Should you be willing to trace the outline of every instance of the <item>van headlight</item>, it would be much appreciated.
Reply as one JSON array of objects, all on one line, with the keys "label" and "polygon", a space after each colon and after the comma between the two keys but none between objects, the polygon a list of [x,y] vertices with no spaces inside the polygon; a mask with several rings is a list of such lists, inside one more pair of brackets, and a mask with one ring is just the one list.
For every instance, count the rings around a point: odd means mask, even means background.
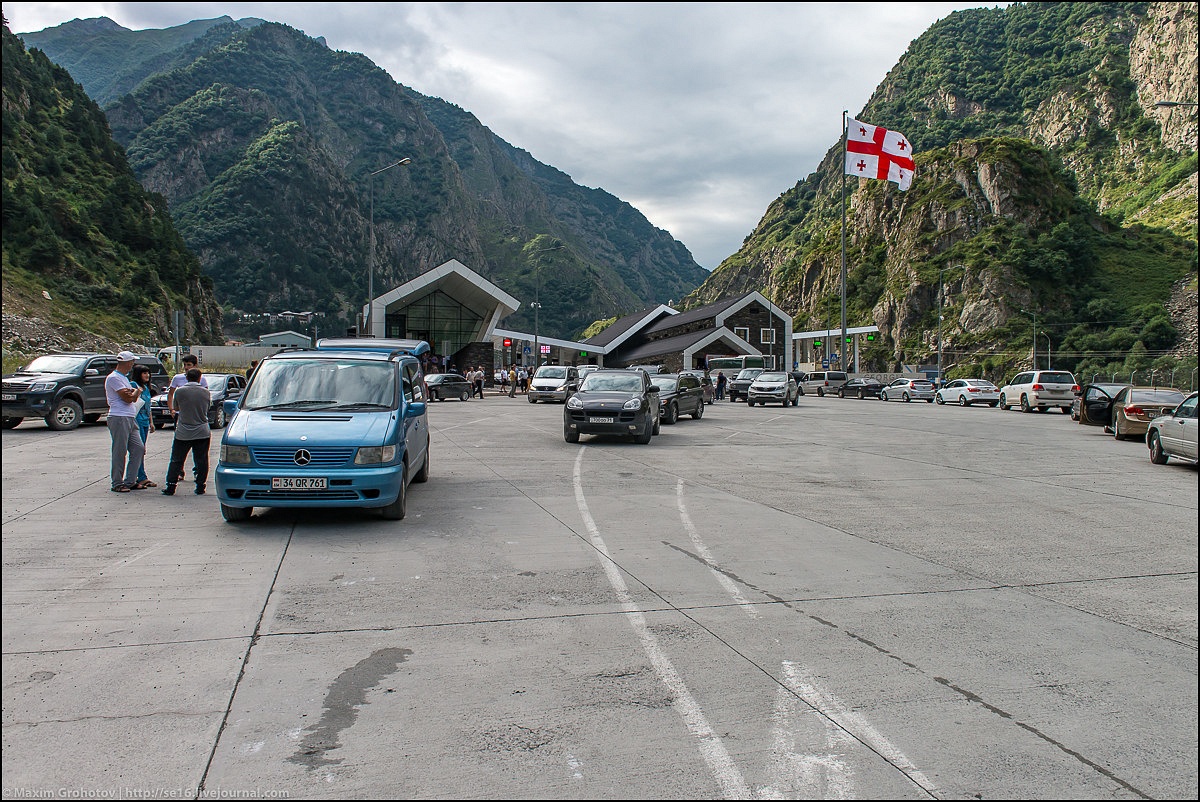
[{"label": "van headlight", "polygon": [[249,450],[247,446],[229,445],[222,443],[220,447],[220,453],[219,458],[220,462],[227,464],[238,464],[247,465],[251,462]]},{"label": "van headlight", "polygon": [[388,445],[386,446],[362,447],[358,448],[354,460],[354,464],[359,465],[385,464],[391,462],[395,459],[396,451],[396,445]]}]

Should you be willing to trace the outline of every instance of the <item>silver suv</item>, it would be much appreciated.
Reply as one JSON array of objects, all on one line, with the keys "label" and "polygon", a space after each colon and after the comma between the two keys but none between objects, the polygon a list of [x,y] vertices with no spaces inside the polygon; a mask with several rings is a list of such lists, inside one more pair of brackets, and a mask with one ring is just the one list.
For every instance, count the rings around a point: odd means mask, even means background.
[{"label": "silver suv", "polygon": [[1033,370],[1020,373],[1000,389],[999,406],[1002,410],[1007,410],[1014,406],[1019,406],[1023,412],[1041,411],[1057,406],[1064,414],[1070,414],[1075,395],[1080,390],[1072,373],[1064,371],[1042,370]]}]

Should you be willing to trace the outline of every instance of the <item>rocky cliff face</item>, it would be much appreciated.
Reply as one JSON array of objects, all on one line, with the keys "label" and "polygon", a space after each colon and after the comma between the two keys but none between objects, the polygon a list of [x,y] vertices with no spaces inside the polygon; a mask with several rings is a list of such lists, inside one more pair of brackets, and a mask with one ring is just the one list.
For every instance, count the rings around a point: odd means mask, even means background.
[{"label": "rocky cliff face", "polygon": [[1157,122],[1161,128],[1163,144],[1181,152],[1196,152],[1198,133],[1197,106],[1159,107],[1155,103],[1163,101],[1196,103],[1198,46],[1197,33],[1198,7],[1196,3],[1157,3],[1152,3],[1130,46],[1130,76],[1136,85],[1138,100],[1146,115]]}]

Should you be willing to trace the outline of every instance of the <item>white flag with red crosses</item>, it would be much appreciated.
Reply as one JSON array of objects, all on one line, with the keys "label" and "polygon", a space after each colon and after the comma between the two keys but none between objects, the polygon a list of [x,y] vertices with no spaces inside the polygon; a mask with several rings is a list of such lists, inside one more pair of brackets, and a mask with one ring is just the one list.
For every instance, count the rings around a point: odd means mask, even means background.
[{"label": "white flag with red crosses", "polygon": [[900,190],[907,190],[911,184],[915,169],[911,144],[904,135],[849,118],[847,131],[845,173],[865,178],[888,180],[897,183]]}]

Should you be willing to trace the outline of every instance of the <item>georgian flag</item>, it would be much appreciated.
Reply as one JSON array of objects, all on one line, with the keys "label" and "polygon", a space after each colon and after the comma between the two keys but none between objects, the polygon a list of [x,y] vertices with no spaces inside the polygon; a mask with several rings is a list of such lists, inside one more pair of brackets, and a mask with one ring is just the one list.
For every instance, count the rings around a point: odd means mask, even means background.
[{"label": "georgian flag", "polygon": [[846,149],[845,173],[865,178],[888,180],[897,183],[900,190],[907,190],[911,184],[915,168],[911,144],[903,134],[848,118]]}]

